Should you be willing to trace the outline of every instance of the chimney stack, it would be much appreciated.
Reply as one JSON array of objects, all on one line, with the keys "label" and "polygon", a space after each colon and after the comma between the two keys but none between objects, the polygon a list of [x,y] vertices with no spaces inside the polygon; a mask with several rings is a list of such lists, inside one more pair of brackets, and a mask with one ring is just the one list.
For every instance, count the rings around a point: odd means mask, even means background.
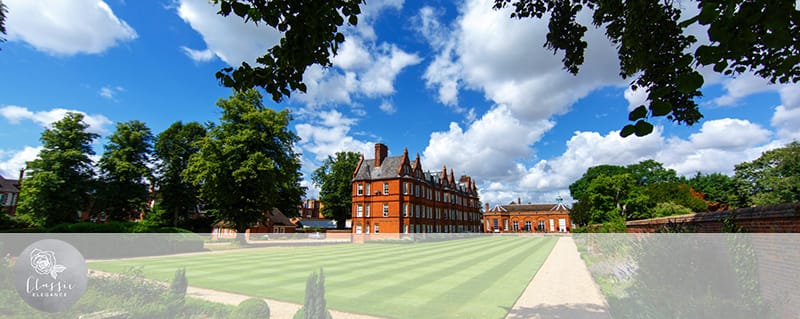
[{"label": "chimney stack", "polygon": [[485,206],[485,212],[488,212],[489,210],[489,203],[486,203]]},{"label": "chimney stack", "polygon": [[518,202],[517,200],[518,205],[521,205],[521,199],[522,198],[518,197]]},{"label": "chimney stack", "polygon": [[24,176],[25,168],[21,168],[23,169],[20,169],[19,178],[17,183],[17,187],[20,188],[21,188],[21,184],[22,186]]},{"label": "chimney stack", "polygon": [[375,144],[375,167],[380,167],[383,161],[388,155],[388,147],[385,145],[380,143],[376,143],[378,144]]}]

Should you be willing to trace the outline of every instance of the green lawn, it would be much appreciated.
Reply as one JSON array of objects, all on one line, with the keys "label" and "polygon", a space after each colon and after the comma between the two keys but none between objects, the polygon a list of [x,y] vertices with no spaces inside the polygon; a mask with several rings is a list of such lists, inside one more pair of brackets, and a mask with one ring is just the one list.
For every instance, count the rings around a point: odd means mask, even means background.
[{"label": "green lawn", "polygon": [[190,285],[297,303],[303,303],[306,280],[311,273],[323,267],[326,281],[326,295],[329,308],[359,313],[398,318],[503,318],[549,254],[557,239],[545,237],[482,237],[430,243],[402,244],[347,244],[307,247],[260,248],[208,254],[100,262],[90,263],[90,268],[115,272],[119,272],[132,267],[142,267],[146,276],[166,281],[171,279],[176,269],[185,268]]}]

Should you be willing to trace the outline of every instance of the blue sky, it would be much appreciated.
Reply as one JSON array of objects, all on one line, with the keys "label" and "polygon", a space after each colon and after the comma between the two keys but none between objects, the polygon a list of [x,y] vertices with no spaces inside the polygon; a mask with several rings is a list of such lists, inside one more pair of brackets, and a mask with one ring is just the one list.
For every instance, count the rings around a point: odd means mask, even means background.
[{"label": "blue sky", "polygon": [[[601,164],[625,165],[653,158],[684,175],[715,172],[732,173],[735,164],[756,158],[763,152],[800,138],[800,85],[771,85],[749,74],[727,79],[706,69],[701,109],[706,118],[692,127],[677,126],[665,120],[656,120],[656,132],[644,138],[619,138],[618,129],[625,125],[629,108],[641,104],[645,92],[627,90],[627,82],[619,78],[617,55],[600,30],[589,30],[586,62],[577,77],[562,70],[559,56],[542,48],[547,25],[539,21],[508,19],[509,11],[493,11],[491,1],[430,1],[368,0],[357,27],[345,29],[347,39],[330,69],[312,68],[304,75],[309,89],[278,105],[267,98],[264,104],[277,109],[290,108],[296,118],[291,127],[302,139],[297,146],[302,155],[306,177],[330,154],[345,150],[363,152],[371,159],[375,142],[386,143],[392,155],[401,155],[404,148],[421,155],[424,169],[437,170],[444,166],[477,178],[482,200],[493,205],[514,200],[551,203],[558,196],[569,197],[568,186],[589,167]],[[219,114],[214,102],[230,95],[230,91],[219,86],[213,74],[223,67],[253,60],[281,38],[276,31],[244,23],[237,17],[222,18],[206,0],[163,0],[141,1],[107,0],[4,0],[9,8],[7,42],[1,44],[0,59],[0,175],[14,179],[26,161],[34,159],[40,146],[39,137],[44,128],[68,111],[83,112],[92,130],[104,136],[94,146],[99,156],[115,123],[140,119],[157,134],[176,121],[215,121]],[[316,197],[316,189],[307,182],[309,197]],[[690,12],[694,5],[683,3]],[[702,29],[694,31],[702,39]]]}]

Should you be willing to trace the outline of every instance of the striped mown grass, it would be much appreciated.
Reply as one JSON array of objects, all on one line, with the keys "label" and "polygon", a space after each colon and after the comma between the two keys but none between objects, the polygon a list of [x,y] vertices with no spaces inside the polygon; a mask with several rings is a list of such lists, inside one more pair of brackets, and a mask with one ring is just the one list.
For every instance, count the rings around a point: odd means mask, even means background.
[{"label": "striped mown grass", "polygon": [[147,277],[167,281],[171,279],[176,269],[185,267],[189,285],[297,303],[303,303],[306,278],[313,272],[324,268],[326,282],[326,295],[329,308],[345,311],[395,318],[500,318],[504,317],[547,257],[557,239],[546,237],[480,237],[428,243],[404,244],[394,243],[372,244],[343,244],[326,246],[261,248],[193,255],[97,262],[90,264],[90,268],[114,272],[120,272],[132,267],[141,267]]}]

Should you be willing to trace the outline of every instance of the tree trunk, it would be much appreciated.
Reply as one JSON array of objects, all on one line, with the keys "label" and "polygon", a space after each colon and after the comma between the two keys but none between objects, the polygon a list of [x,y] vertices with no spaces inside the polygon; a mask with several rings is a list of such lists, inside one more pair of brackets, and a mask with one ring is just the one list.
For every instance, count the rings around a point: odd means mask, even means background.
[{"label": "tree trunk", "polygon": [[337,222],[337,229],[345,229],[346,227],[346,219],[339,219],[335,222]]}]

